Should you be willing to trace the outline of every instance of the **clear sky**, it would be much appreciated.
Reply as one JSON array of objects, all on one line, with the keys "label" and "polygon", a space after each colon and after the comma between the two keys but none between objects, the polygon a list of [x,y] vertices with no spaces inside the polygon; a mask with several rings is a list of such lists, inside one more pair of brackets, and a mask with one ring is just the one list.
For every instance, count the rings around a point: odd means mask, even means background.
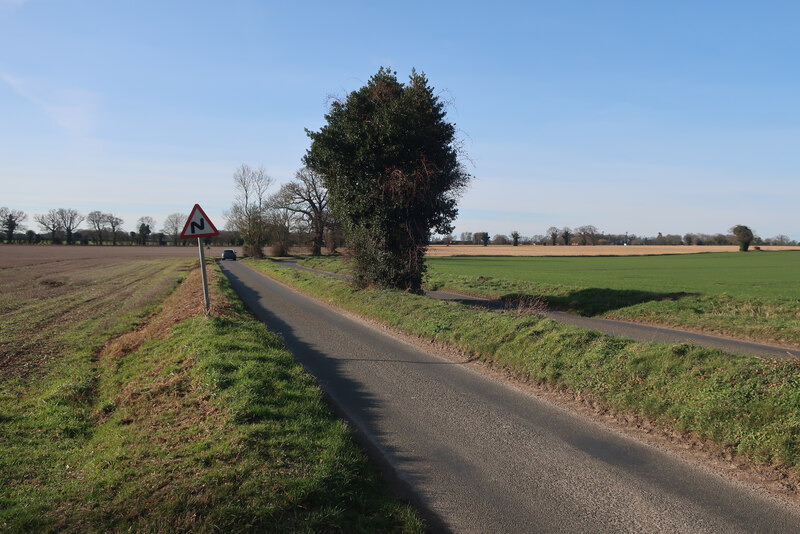
[{"label": "clear sky", "polygon": [[684,1],[434,2],[327,2],[91,0],[0,0],[0,205],[28,212],[27,228],[39,230],[31,216],[61,207],[117,213],[129,231],[142,214],[156,218],[159,227],[170,212],[187,212],[198,202],[220,228],[234,197],[232,174],[241,163],[265,167],[277,185],[292,179],[310,142],[303,130],[322,127],[329,95],[343,96],[363,85],[382,65],[392,67],[403,81],[415,66],[450,104],[448,116],[461,133],[474,181],[462,199],[455,232],[543,234],[549,226],[594,225],[604,232],[646,234],[726,231],[735,224],[746,224],[762,237],[784,234],[800,239],[800,1]]}]

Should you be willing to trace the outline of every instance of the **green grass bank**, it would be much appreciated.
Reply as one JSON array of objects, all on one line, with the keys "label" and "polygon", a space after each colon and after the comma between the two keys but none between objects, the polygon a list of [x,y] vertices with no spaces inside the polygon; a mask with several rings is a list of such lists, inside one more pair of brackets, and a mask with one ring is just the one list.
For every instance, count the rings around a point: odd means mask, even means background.
[{"label": "green grass bank", "polygon": [[346,282],[320,275],[288,269],[269,261],[245,261],[272,277],[350,311],[373,318],[401,331],[454,346],[497,367],[505,369],[522,379],[548,384],[592,400],[623,414],[634,414],[663,428],[691,434],[760,463],[788,469],[796,479],[800,475],[800,362],[763,360],[726,354],[716,350],[685,344],[642,343],[566,326],[521,310],[498,313],[474,309],[455,303],[439,301],[395,291],[379,290],[357,291]]},{"label": "green grass bank", "polygon": [[279,339],[245,311],[223,277],[211,263],[212,316],[203,316],[197,262],[182,260],[136,261],[59,273],[29,270],[36,292],[25,296],[6,291],[14,282],[6,279],[0,293],[0,339],[14,341],[3,346],[3,358],[15,362],[0,374],[0,531],[19,532],[421,532],[426,528],[416,512],[390,494],[357,445],[348,426],[333,416],[316,384],[283,347]]}]

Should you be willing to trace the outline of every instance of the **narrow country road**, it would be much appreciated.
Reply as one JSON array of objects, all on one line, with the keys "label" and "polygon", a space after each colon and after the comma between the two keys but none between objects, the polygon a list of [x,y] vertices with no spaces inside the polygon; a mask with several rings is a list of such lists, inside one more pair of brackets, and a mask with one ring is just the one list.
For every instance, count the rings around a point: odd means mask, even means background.
[{"label": "narrow country road", "polygon": [[237,292],[260,319],[283,337],[287,346],[318,381],[339,413],[349,420],[370,453],[404,495],[427,511],[436,530],[459,532],[685,532],[690,533],[797,532],[800,519],[798,510],[609,429],[482,374],[468,366],[432,355],[349,318],[258,273],[240,262],[219,262]]}]

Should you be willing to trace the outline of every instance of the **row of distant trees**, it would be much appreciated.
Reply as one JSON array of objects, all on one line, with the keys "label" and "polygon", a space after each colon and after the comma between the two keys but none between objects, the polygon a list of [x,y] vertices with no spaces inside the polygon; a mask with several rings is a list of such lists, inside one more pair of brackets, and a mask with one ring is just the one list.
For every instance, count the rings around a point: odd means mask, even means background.
[{"label": "row of distant trees", "polygon": [[753,246],[796,246],[798,242],[783,234],[768,238],[752,235],[752,231],[744,225],[737,225],[727,233],[706,234],[702,233],[687,233],[683,235],[658,233],[657,236],[640,236],[632,233],[614,234],[601,232],[595,226],[587,225],[573,229],[569,227],[549,227],[546,234],[524,236],[516,231],[506,234],[491,235],[486,232],[462,232],[459,237],[452,235],[439,237],[433,242],[440,244],[513,245],[540,245],[544,246],[575,245],[739,245],[744,241]]},{"label": "row of distant trees", "polygon": [[[298,170],[294,180],[284,185],[275,193],[268,194],[273,181],[262,168],[255,169],[243,164],[233,175],[238,196],[232,208],[226,215],[228,225],[218,236],[204,239],[205,243],[221,246],[241,246],[245,244],[245,236],[252,238],[253,246],[246,251],[248,255],[263,256],[264,246],[272,245],[272,254],[283,255],[292,247],[310,247],[313,254],[320,254],[324,246],[331,252],[345,244],[341,228],[334,219],[329,209],[326,190],[319,176],[306,168]],[[135,230],[125,232],[122,219],[114,214],[94,211],[84,215],[73,209],[59,208],[32,217],[41,232],[27,229],[28,216],[23,211],[0,207],[0,234],[6,243],[108,245],[141,245],[180,246],[193,245],[193,240],[180,240],[180,233],[189,215],[182,213],[170,214],[159,231],[152,216],[142,216],[135,222]],[[492,235],[487,232],[462,232],[458,237],[451,235],[436,237],[433,244],[523,245],[561,246],[566,245],[741,245],[744,240],[751,246],[795,246],[799,243],[785,235],[763,238],[755,234],[746,226],[738,225],[725,234],[687,233],[683,235],[659,233],[655,236],[640,236],[632,233],[616,234],[602,232],[592,225],[575,227],[549,227],[546,234],[525,236],[516,231]]]},{"label": "row of distant trees", "polygon": [[[135,230],[127,231],[123,229],[124,220],[114,214],[97,211],[92,211],[85,215],[74,209],[66,208],[51,209],[47,213],[34,215],[32,219],[39,228],[39,232],[26,228],[25,224],[28,220],[28,215],[23,211],[1,207],[0,212],[0,232],[5,243],[49,244],[112,245],[191,245],[194,241],[180,239],[180,233],[189,215],[181,213],[173,213],[166,218],[163,227],[158,231],[154,218],[142,215],[135,223]],[[208,244],[227,245],[241,245],[242,241],[237,232],[222,231],[219,236],[205,239]]]},{"label": "row of distant trees", "polygon": [[310,246],[312,255],[320,255],[323,247],[333,254],[343,241],[341,228],[330,212],[328,201],[328,192],[318,174],[305,167],[296,172],[294,180],[282,185],[277,192],[269,193],[273,181],[263,167],[253,168],[244,164],[234,171],[235,200],[230,210],[225,213],[228,229],[237,232],[244,244],[244,254],[263,258],[265,246],[271,246],[271,253],[276,256],[286,256],[293,245]]}]

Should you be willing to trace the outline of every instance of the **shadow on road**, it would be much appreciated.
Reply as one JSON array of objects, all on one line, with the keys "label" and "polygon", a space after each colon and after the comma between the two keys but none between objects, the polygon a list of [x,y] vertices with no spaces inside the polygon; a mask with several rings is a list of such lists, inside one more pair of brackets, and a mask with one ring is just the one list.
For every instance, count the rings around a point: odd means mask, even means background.
[{"label": "shadow on road", "polygon": [[[341,369],[342,363],[351,361],[429,364],[423,361],[407,361],[361,358],[332,358],[298,338],[293,327],[263,305],[264,296],[252,288],[225,265],[219,265],[232,287],[250,311],[272,331],[281,337],[286,347],[304,367],[307,371],[315,377],[330,405],[338,417],[346,420],[370,459],[380,470],[391,487],[420,511],[435,532],[449,532],[441,518],[431,510],[413,489],[425,485],[425,477],[419,474],[410,477],[400,477],[399,472],[404,464],[415,464],[420,462],[420,458],[401,453],[396,448],[389,446],[383,430],[380,404],[360,383],[345,376]],[[445,362],[457,366],[460,362]]]}]

